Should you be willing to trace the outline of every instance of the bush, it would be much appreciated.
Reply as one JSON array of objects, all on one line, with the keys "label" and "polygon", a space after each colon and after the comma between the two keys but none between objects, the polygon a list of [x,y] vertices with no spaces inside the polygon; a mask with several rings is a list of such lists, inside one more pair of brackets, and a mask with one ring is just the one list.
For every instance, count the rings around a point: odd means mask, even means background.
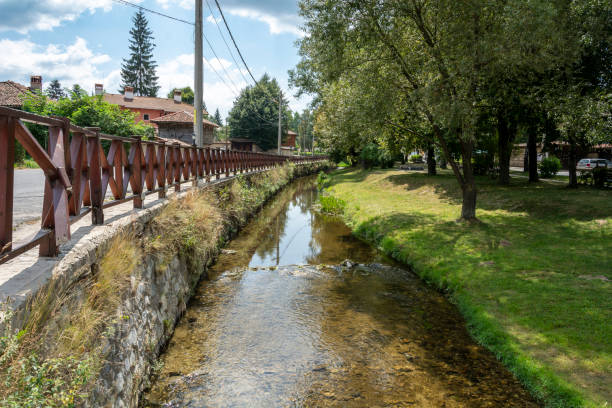
[{"label": "bush", "polygon": [[561,162],[557,157],[551,156],[552,157],[545,158],[539,163],[538,168],[539,166],[540,176],[543,178],[552,178],[561,168]]},{"label": "bush", "polygon": [[360,154],[360,160],[362,165],[364,169],[370,169],[378,164],[379,154],[379,149],[377,145],[373,143],[368,143],[362,150]]},{"label": "bush", "polygon": [[475,153],[472,160],[473,166],[473,171],[475,175],[487,175],[490,170],[494,168],[494,160],[493,156],[485,152]]},{"label": "bush", "polygon": [[327,174],[323,171],[322,171],[318,174],[317,179],[317,187],[319,191],[321,191],[327,187],[328,187],[331,181],[331,179],[328,174]]},{"label": "bush", "polygon": [[323,195],[319,195],[319,203],[321,207],[321,211],[325,213],[336,215],[342,214],[345,208],[346,204],[344,200],[337,198],[333,196]]},{"label": "bush", "polygon": [[386,168],[392,168],[395,162],[395,157],[390,153],[386,150],[382,149],[380,149],[378,157],[378,162],[381,168],[385,169]]},{"label": "bush", "polygon": [[423,162],[423,158],[422,155],[418,154],[414,154],[410,156],[410,161],[414,163],[419,163]]}]

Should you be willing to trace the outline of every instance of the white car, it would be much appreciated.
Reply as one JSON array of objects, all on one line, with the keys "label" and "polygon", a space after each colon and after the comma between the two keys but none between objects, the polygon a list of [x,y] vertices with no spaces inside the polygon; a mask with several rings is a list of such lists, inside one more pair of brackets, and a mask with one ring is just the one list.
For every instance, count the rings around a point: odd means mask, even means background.
[{"label": "white car", "polygon": [[610,167],[607,160],[606,159],[592,158],[585,158],[580,160],[577,164],[577,170],[588,171],[586,170],[591,170],[596,167]]}]

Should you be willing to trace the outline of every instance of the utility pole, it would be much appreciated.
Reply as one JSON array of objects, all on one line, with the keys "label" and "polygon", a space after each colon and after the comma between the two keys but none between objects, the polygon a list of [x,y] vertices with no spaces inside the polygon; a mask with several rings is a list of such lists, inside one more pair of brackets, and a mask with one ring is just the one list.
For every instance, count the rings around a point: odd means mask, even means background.
[{"label": "utility pole", "polygon": [[280,155],[281,153],[281,121],[282,101],[282,90],[279,90],[279,101],[278,106],[279,104],[278,121],[278,139],[277,141],[278,145],[277,150],[277,154]]},{"label": "utility pole", "polygon": [[195,116],[194,131],[196,138],[196,145],[200,147],[203,145],[203,70],[203,54],[202,41],[203,37],[202,16],[202,0],[195,0],[195,48],[194,81],[195,89],[194,93],[195,101]]}]

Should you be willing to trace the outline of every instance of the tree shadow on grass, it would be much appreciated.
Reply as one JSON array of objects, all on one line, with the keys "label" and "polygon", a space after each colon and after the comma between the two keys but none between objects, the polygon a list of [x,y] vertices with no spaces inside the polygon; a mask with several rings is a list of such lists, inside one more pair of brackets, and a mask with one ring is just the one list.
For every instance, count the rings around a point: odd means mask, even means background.
[{"label": "tree shadow on grass", "polygon": [[[612,192],[600,190],[586,189],[568,189],[563,185],[552,184],[543,182],[532,184],[525,180],[512,180],[511,186],[503,186],[497,185],[495,180],[485,177],[477,177],[478,196],[477,201],[477,210],[482,209],[490,211],[502,210],[517,213],[525,213],[534,218],[556,218],[560,220],[573,219],[579,221],[588,221],[612,216]],[[462,193],[454,176],[445,174],[434,176],[428,176],[422,173],[412,173],[410,174],[392,174],[384,179],[397,186],[401,186],[410,191],[429,186],[433,188],[436,195],[442,200],[453,205],[462,205]],[[357,173],[355,177],[365,177]],[[346,181],[353,181],[348,176]]]}]

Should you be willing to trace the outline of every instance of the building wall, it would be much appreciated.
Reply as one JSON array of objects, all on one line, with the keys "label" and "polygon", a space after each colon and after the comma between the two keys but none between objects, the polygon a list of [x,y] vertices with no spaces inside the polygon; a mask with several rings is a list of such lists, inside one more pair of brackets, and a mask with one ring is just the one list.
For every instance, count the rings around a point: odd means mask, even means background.
[{"label": "building wall", "polygon": [[[158,136],[167,139],[176,139],[189,144],[193,143],[192,135],[194,134],[193,124],[159,124],[158,129]],[[213,143],[213,127],[204,127],[203,142],[205,145]]]},{"label": "building wall", "polygon": [[[135,123],[142,121],[147,124],[157,127],[157,124],[149,122],[150,120],[158,118],[168,113],[163,110],[152,109],[128,108],[120,106],[121,109],[128,110],[137,114],[135,118]],[[149,114],[149,120],[144,119],[145,114]]]},{"label": "building wall", "polygon": [[158,136],[162,138],[169,139],[176,139],[191,145],[193,142],[192,134],[193,136],[193,126],[186,124],[176,125],[178,124],[163,124],[158,126]]}]

